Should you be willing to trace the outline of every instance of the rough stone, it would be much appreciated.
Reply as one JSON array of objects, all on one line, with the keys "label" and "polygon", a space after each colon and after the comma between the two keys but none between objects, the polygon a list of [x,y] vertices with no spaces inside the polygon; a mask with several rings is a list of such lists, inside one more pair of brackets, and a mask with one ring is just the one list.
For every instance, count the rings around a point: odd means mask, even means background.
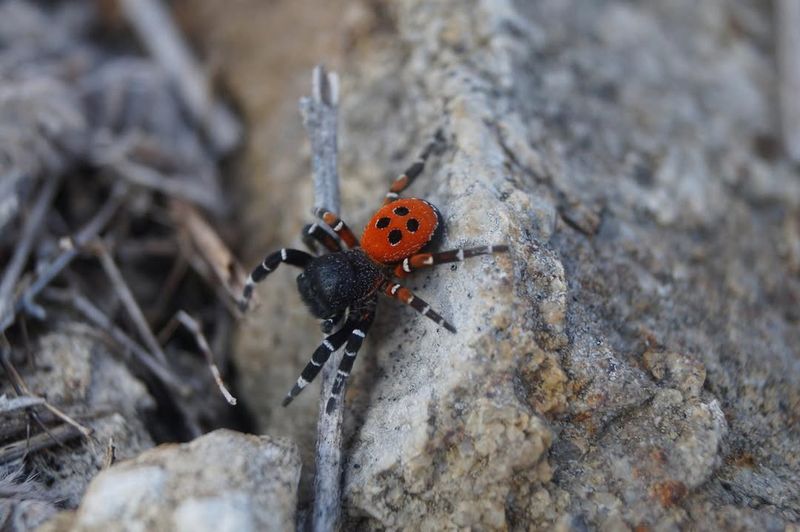
[{"label": "rough stone", "polygon": [[[800,520],[800,455],[797,450],[800,391],[798,240],[800,217],[800,178],[783,154],[765,149],[776,136],[771,16],[765,4],[746,1],[541,1],[366,2],[348,36],[342,66],[341,167],[344,217],[356,229],[368,218],[392,176],[410,162],[429,133],[441,126],[447,142],[408,192],[439,205],[449,227],[443,247],[507,241],[512,252],[417,274],[407,283],[460,329],[453,337],[398,305],[381,304],[374,328],[360,355],[348,391],[346,497],[347,524],[369,529],[474,527],[480,529],[782,529]],[[238,359],[248,373],[263,430],[288,424],[311,437],[316,396],[284,415],[273,407],[315,346],[314,327],[292,292],[292,272],[278,272],[264,288],[256,327],[245,326]],[[272,221],[262,239],[290,245],[310,202],[310,188],[292,182],[308,172],[302,164],[273,163],[272,172],[252,171],[273,208],[265,215],[261,197],[248,210]],[[292,113],[280,115],[280,129],[299,123]],[[290,108],[303,87],[285,100]]]},{"label": "rough stone", "polygon": [[92,482],[78,510],[49,524],[47,530],[54,532],[61,530],[79,531],[148,530],[213,531],[217,532],[271,530],[280,531],[292,529],[295,523],[296,492],[300,471],[300,462],[295,446],[287,441],[248,435],[222,429],[203,436],[187,444],[159,446],[101,472]]}]

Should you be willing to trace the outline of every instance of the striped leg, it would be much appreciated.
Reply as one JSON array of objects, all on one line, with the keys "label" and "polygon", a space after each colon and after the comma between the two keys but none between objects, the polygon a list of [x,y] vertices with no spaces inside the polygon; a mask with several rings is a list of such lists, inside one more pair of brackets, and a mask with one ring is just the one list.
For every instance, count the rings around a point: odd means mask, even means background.
[{"label": "striped leg", "polygon": [[314,211],[314,215],[321,219],[325,223],[330,226],[339,238],[350,248],[354,248],[360,245],[357,239],[349,227],[335,214],[323,208],[316,208]]},{"label": "striped leg", "polygon": [[373,298],[363,310],[360,319],[352,331],[345,347],[344,354],[340,363],[334,383],[332,387],[331,395],[326,405],[326,413],[330,414],[334,409],[338,401],[342,396],[345,385],[353,366],[356,357],[364,339],[367,334],[375,316],[375,307],[378,299]]},{"label": "striped leg", "polygon": [[317,253],[318,250],[316,244],[319,243],[329,252],[337,252],[342,250],[340,242],[334,237],[320,227],[317,223],[305,225],[302,232],[302,239],[307,248],[313,252],[311,253]]},{"label": "striped leg", "polygon": [[244,287],[242,296],[239,302],[239,306],[242,311],[246,310],[252,295],[255,284],[264,280],[268,274],[275,270],[279,264],[283,262],[304,269],[313,258],[309,253],[299,250],[284,248],[266,256],[262,263],[257,266],[251,273],[246,282]]},{"label": "striped leg", "polygon": [[431,308],[424,300],[414,295],[411,290],[396,283],[386,282],[384,289],[384,293],[389,296],[399,300],[405,304],[409,305],[415,310],[440,325],[445,327],[449,332],[456,333],[455,327],[434,311]]},{"label": "striped leg", "polygon": [[462,248],[436,253],[420,253],[404,259],[402,263],[396,266],[393,275],[399,278],[403,278],[412,272],[420,269],[446,263],[460,262],[468,258],[476,256],[497,253],[503,253],[508,251],[508,245],[489,245],[466,249]]},{"label": "striped leg", "polygon": [[349,321],[344,327],[332,335],[326,337],[316,350],[298,378],[295,384],[283,400],[282,405],[284,407],[291,403],[296,396],[317,376],[321,369],[332,353],[339,349],[348,337],[355,326],[356,325]]},{"label": "striped leg", "polygon": [[384,205],[392,202],[399,198],[399,194],[411,185],[424,169],[426,161],[436,145],[443,140],[442,131],[439,130],[421,152],[417,160],[412,163],[408,168],[395,179],[385,197],[384,201]]}]

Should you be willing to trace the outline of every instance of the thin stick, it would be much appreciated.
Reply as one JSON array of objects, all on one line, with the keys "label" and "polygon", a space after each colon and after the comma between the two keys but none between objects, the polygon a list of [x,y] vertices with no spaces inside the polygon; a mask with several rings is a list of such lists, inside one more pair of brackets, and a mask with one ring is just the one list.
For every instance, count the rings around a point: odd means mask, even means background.
[{"label": "thin stick", "polygon": [[174,390],[182,396],[188,396],[191,392],[189,388],[183,385],[171,371],[131,338],[117,326],[98,308],[87,299],[76,292],[53,289],[48,289],[43,295],[49,299],[61,303],[70,304],[88,320],[104,332],[121,347],[124,352],[129,352],[146,368],[167,387]]},{"label": "thin stick", "polygon": [[788,154],[794,161],[800,161],[800,101],[798,97],[800,93],[800,0],[778,0],[775,6],[776,12],[777,42],[779,77],[780,114],[784,146]]},{"label": "thin stick", "polygon": [[116,264],[103,243],[97,242],[94,248],[102,266],[124,306],[145,344],[162,364],[167,364],[167,359],[134,296]]},{"label": "thin stick", "polygon": [[33,240],[37,235],[50,205],[61,181],[59,177],[50,177],[44,184],[37,200],[23,227],[19,241],[5,271],[0,287],[0,322],[5,321],[7,313],[13,308],[12,301],[14,288],[24,268],[33,245]]},{"label": "thin stick", "polygon": [[[301,98],[300,105],[304,125],[310,138],[312,153],[312,171],[314,183],[314,205],[338,213],[340,208],[337,162],[337,133],[338,79],[335,73],[327,73],[323,67],[317,66],[313,71],[312,98]],[[332,412],[326,413],[325,405],[331,393],[341,355],[333,355],[321,371],[322,384],[317,428],[316,471],[314,490],[313,530],[321,532],[334,531],[340,529],[341,513],[341,455],[343,412],[344,401],[339,401]]]},{"label": "thin stick", "polygon": [[[3,352],[0,357],[3,367],[9,378],[15,386],[15,390],[22,395],[32,397],[36,397],[30,390],[11,362],[8,356],[7,350],[3,348]],[[91,438],[92,430],[82,425],[62,411],[49,403],[44,399],[42,405],[43,406],[66,423],[77,429],[87,440]]]},{"label": "thin stick", "polygon": [[218,155],[226,155],[241,141],[242,129],[239,122],[228,108],[213,99],[208,78],[199,66],[169,13],[158,0],[121,0],[122,7],[127,18],[143,45],[160,64],[172,79],[189,110],[203,126]]},{"label": "thin stick", "polygon": [[43,433],[15,442],[0,447],[0,464],[4,464],[18,459],[29,453],[48,448],[62,443],[75,438],[81,436],[81,431],[69,424],[65,423],[49,430],[48,433]]},{"label": "thin stick", "polygon": [[[16,314],[24,310],[30,311],[37,308],[33,301],[36,296],[77,256],[80,249],[91,239],[104,229],[125,199],[125,194],[128,186],[115,186],[109,198],[100,210],[69,242],[68,248],[52,261],[48,265],[32,284],[17,300],[14,308],[14,312],[0,319],[0,332],[5,330],[14,323]],[[43,317],[43,311],[38,311],[39,317]]]},{"label": "thin stick", "polygon": [[179,310],[166,326],[165,329],[169,334],[158,336],[163,337],[171,335],[174,331],[178,323],[182,325],[193,334],[194,338],[205,357],[210,371],[220,392],[229,404],[233,406],[237,405],[237,399],[232,395],[224,384],[218,367],[214,360],[214,356],[204,335],[201,328],[195,319],[183,310]]}]

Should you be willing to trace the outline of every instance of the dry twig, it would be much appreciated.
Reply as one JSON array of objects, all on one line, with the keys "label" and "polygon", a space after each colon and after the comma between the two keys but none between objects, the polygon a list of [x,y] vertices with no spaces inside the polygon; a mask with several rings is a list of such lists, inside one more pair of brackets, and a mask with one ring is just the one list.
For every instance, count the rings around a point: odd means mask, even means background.
[{"label": "dry twig", "polygon": [[179,310],[166,326],[162,334],[158,335],[163,339],[173,333],[178,324],[182,325],[193,334],[194,338],[205,357],[210,371],[220,392],[229,404],[234,406],[237,404],[237,400],[230,392],[224,384],[218,367],[214,359],[214,356],[200,326],[195,319],[183,310]]},{"label": "dry twig", "polygon": [[779,71],[779,81],[780,113],[784,145],[789,156],[796,161],[800,161],[800,11],[800,0],[778,0],[775,5],[776,15],[778,61]]},{"label": "dry twig", "polygon": [[[314,181],[314,205],[336,212],[340,211],[337,159],[337,135],[338,79],[335,73],[327,73],[323,67],[317,66],[313,71],[312,98],[301,98],[300,105],[304,123],[310,139],[312,151],[312,173]],[[330,531],[339,529],[341,517],[341,454],[344,401],[339,401],[332,412],[326,414],[326,404],[331,393],[341,355],[333,354],[321,372],[321,393],[317,428],[316,471],[314,494],[313,530],[318,531]]]},{"label": "dry twig", "polygon": [[38,233],[47,212],[52,202],[61,180],[59,177],[50,177],[44,184],[38,198],[25,223],[13,255],[5,271],[0,287],[0,322],[5,322],[7,313],[13,309],[11,303],[13,296],[13,292],[33,246],[33,242]]},{"label": "dry twig", "polygon": [[167,365],[167,359],[134,296],[116,264],[103,243],[97,241],[93,247],[107,276],[112,283],[114,289],[120,298],[128,314],[131,318],[142,340],[161,363]]},{"label": "dry twig", "polygon": [[69,424],[66,423],[53,428],[47,433],[40,433],[24,440],[17,441],[0,447],[0,464],[7,463],[18,459],[29,453],[51,447],[81,436],[81,431]]},{"label": "dry twig", "polygon": [[227,107],[213,99],[208,78],[196,62],[189,47],[174,23],[169,13],[158,0],[121,0],[121,4],[128,19],[142,43],[170,76],[194,118],[200,122],[211,140],[218,155],[226,155],[239,143],[242,134],[241,127],[238,121]]},{"label": "dry twig", "polygon": [[14,312],[1,319],[0,324],[0,331],[4,331],[14,323],[16,314],[24,310],[40,318],[44,318],[45,312],[34,303],[34,298],[57,276],[61,273],[66,266],[70,264],[78,254],[81,248],[105,228],[125,199],[127,187],[121,185],[114,187],[110,196],[102,207],[92,219],[77,233],[75,237],[67,241],[67,248],[47,265],[44,270],[15,302]]},{"label": "dry twig", "polygon": [[183,396],[187,396],[191,393],[189,388],[181,383],[168,367],[164,365],[146,350],[133,340],[124,332],[107,316],[98,308],[87,299],[77,292],[61,290],[51,288],[45,291],[44,296],[50,300],[64,304],[70,304],[89,321],[104,332],[121,347],[123,352],[129,352],[146,368],[167,387],[173,389]]}]

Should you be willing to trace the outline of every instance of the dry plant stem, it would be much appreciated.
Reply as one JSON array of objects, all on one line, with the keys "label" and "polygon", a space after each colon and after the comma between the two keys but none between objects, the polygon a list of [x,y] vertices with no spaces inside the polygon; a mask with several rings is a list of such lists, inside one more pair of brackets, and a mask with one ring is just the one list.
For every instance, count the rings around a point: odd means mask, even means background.
[{"label": "dry plant stem", "polygon": [[102,330],[125,351],[130,353],[147,369],[166,386],[181,395],[186,396],[190,394],[189,388],[183,385],[171,371],[131,338],[117,326],[98,308],[87,299],[78,293],[74,292],[52,289],[48,289],[44,295],[49,299],[61,303],[70,304],[90,322]]},{"label": "dry plant stem", "polygon": [[16,314],[24,310],[31,311],[35,309],[34,299],[54,278],[60,274],[67,265],[77,256],[80,249],[90,240],[96,237],[98,233],[104,229],[124,201],[128,186],[119,185],[114,187],[109,198],[100,210],[76,235],[70,242],[69,247],[49,263],[44,270],[16,301],[13,314],[8,315],[0,321],[0,331],[3,331],[14,323]]},{"label": "dry plant stem", "polygon": [[0,464],[4,464],[18,459],[30,453],[57,445],[80,436],[82,432],[70,424],[65,423],[49,430],[48,433],[41,433],[26,439],[8,444],[0,447]]},{"label": "dry plant stem", "polygon": [[115,176],[136,185],[157,191],[171,197],[180,198],[191,201],[216,213],[224,212],[224,206],[218,195],[213,193],[208,186],[199,181],[188,176],[182,177],[169,177],[144,165],[138,164],[125,159],[103,162],[108,170]]},{"label": "dry plant stem", "polygon": [[[3,347],[0,357],[3,367],[16,391],[20,396],[36,397],[30,390],[11,362],[8,356],[8,347]],[[48,410],[63,421],[77,430],[87,439],[91,438],[92,430],[79,423],[62,411],[49,403],[43,399],[42,405]],[[42,427],[46,432],[47,430],[43,425]]]},{"label": "dry plant stem", "polygon": [[94,247],[101,264],[123,304],[145,344],[162,364],[167,364],[166,356],[163,351],[145,318],[143,313],[140,307],[136,301],[122,274],[104,244],[98,242]]},{"label": "dry plant stem", "polygon": [[39,196],[24,225],[13,255],[6,269],[0,285],[0,322],[5,322],[7,313],[13,308],[12,304],[13,292],[26,263],[36,237],[61,181],[60,177],[51,177],[45,181],[40,192]]},{"label": "dry plant stem", "polygon": [[220,392],[229,404],[235,406],[238,400],[232,395],[224,384],[218,367],[214,360],[214,356],[206,339],[199,325],[196,320],[183,310],[179,310],[165,328],[165,332],[170,334],[158,335],[161,337],[171,335],[179,323],[193,334],[194,338],[205,357],[210,371]]},{"label": "dry plant stem", "polygon": [[[314,183],[314,205],[339,213],[340,209],[337,161],[337,135],[338,79],[335,73],[328,74],[323,67],[317,66],[313,71],[312,98],[302,98],[300,105],[304,125],[310,138],[312,153],[312,172]],[[331,393],[341,355],[335,353],[323,367],[321,373],[321,392],[317,430],[316,469],[314,492],[313,530],[323,532],[339,530],[341,518],[341,461],[342,429],[344,401],[339,401],[332,412],[326,413],[325,405]]]},{"label": "dry plant stem", "polygon": [[169,13],[159,0],[121,0],[121,5],[127,18],[143,45],[171,77],[190,112],[203,126],[218,156],[228,154],[239,142],[242,134],[241,126],[231,111],[219,102],[215,102],[211,94],[209,79],[196,62],[188,45],[180,33]]},{"label": "dry plant stem", "polygon": [[796,161],[800,161],[800,11],[800,0],[778,0],[775,6],[776,17],[779,78],[780,113],[784,145],[789,156]]},{"label": "dry plant stem", "polygon": [[4,395],[0,396],[0,414],[7,414],[19,410],[25,409],[34,406],[38,406],[44,404],[44,399],[39,397],[21,396],[9,398]]}]

